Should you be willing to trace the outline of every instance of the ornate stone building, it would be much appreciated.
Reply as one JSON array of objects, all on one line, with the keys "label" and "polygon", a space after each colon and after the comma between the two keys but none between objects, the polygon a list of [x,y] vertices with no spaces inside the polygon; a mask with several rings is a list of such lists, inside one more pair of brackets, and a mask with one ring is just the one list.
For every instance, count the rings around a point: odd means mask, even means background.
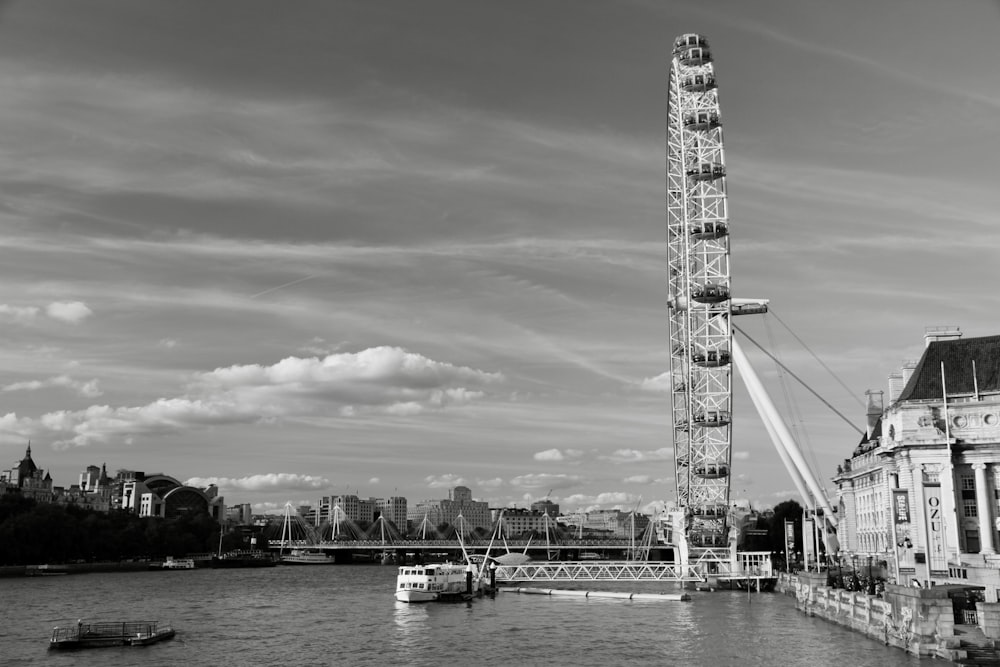
[{"label": "ornate stone building", "polygon": [[114,503],[116,507],[143,516],[154,516],[170,518],[182,515],[205,513],[217,521],[222,522],[225,516],[224,498],[218,495],[218,488],[214,485],[202,489],[185,485],[175,478],[160,473],[146,474],[140,471],[131,471],[119,470],[116,476],[115,494]]},{"label": "ornate stone building", "polygon": [[39,502],[50,503],[53,498],[53,484],[50,474],[39,468],[32,459],[30,441],[23,459],[13,468],[4,472],[0,475],[3,479],[7,492],[18,493],[24,497],[31,498]]},{"label": "ornate stone building", "polygon": [[869,392],[869,429],[852,455],[841,464],[836,477],[840,519],[839,537],[845,557],[882,561],[899,582],[979,584],[988,590],[987,600],[996,600],[1000,582],[998,518],[1000,514],[1000,335],[964,339],[956,328],[937,328],[926,331],[926,349],[918,362],[904,364],[901,372],[890,376],[888,405],[881,410],[879,392]]}]

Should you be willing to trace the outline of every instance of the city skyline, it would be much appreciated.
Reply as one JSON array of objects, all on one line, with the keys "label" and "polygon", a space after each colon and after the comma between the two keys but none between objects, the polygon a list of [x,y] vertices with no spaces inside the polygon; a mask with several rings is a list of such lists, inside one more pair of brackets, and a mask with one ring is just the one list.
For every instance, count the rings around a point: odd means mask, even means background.
[{"label": "city skyline", "polygon": [[[5,185],[0,321],[3,325],[0,450],[13,466],[31,439],[35,461],[57,480],[74,479],[89,464],[162,472],[196,485],[217,484],[228,501],[264,511],[330,494],[430,498],[460,484],[497,507],[550,497],[567,508],[647,506],[673,498],[667,369],[664,179],[667,74],[675,35],[704,33],[715,55],[726,145],[734,295],[769,298],[776,318],[743,317],[738,324],[863,429],[865,390],[887,390],[886,377],[922,351],[924,327],[955,324],[967,337],[995,335],[996,174],[1000,169],[1000,74],[995,71],[1000,8],[995,2],[716,2],[421,2],[304,2],[280,9],[267,2],[54,2],[0,4],[0,177]],[[797,496],[738,379],[734,380],[733,496],[766,506]],[[813,398],[798,392],[786,419],[802,423],[802,445],[823,484],[859,442],[858,434]],[[744,345],[780,405],[783,392],[767,357]],[[828,375],[781,325],[786,323],[848,387]]]}]

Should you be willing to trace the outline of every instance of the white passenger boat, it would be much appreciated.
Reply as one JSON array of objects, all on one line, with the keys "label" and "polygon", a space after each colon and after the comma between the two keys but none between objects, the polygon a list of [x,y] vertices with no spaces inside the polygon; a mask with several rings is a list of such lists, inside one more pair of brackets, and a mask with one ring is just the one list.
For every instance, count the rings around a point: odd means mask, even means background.
[{"label": "white passenger boat", "polygon": [[471,573],[471,588],[477,585],[477,567],[473,564],[466,565],[454,563],[415,565],[400,566],[398,571],[395,596],[398,601],[407,602],[425,602],[469,599],[472,595],[466,574]]},{"label": "white passenger boat", "polygon": [[188,558],[176,559],[168,556],[162,565],[162,569],[175,570],[195,569],[195,563],[193,559]]},{"label": "white passenger boat", "polygon": [[293,549],[287,554],[282,554],[280,558],[280,563],[290,565],[305,565],[332,564],[335,562],[333,558],[322,551],[317,549]]}]

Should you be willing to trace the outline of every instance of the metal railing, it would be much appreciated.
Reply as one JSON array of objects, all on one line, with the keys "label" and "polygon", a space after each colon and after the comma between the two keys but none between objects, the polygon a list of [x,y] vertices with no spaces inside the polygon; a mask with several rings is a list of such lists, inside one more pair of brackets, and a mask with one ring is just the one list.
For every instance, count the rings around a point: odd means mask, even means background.
[{"label": "metal railing", "polygon": [[531,562],[520,565],[501,565],[496,568],[496,580],[503,582],[563,581],[701,581],[705,578],[690,567],[682,568],[670,563],[631,561],[582,561],[578,562]]}]

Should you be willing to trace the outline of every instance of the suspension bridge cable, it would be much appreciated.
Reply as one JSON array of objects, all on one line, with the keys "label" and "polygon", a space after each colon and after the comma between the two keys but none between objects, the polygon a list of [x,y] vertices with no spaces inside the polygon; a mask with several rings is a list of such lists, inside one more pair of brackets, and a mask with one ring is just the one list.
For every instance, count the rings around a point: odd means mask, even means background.
[{"label": "suspension bridge cable", "polygon": [[865,431],[859,428],[831,404],[782,363],[755,340],[739,327],[735,324],[731,324],[733,328],[740,333],[763,352],[825,405],[861,435],[865,435]]},{"label": "suspension bridge cable", "polygon": [[778,321],[813,357],[849,394],[861,407],[866,408],[864,402],[815,354],[805,343],[773,310],[769,308],[768,313],[774,316]]}]

